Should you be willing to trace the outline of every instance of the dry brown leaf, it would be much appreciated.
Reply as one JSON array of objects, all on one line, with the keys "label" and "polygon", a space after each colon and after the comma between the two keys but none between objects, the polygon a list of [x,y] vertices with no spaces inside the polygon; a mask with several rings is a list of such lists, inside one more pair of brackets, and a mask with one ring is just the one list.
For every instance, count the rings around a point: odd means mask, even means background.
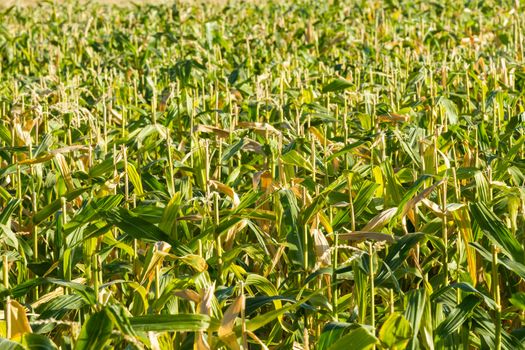
[{"label": "dry brown leaf", "polygon": [[367,225],[364,226],[361,231],[378,231],[380,230],[393,218],[397,211],[397,207],[393,207],[385,210],[380,213],[370,220]]},{"label": "dry brown leaf", "polygon": [[281,133],[280,131],[276,129],[271,125],[267,123],[253,122],[238,122],[238,127],[251,129],[264,137],[266,133],[280,135]]},{"label": "dry brown leaf", "polygon": [[196,292],[190,289],[183,289],[185,290],[180,290],[173,292],[174,295],[181,298],[192,301],[192,302],[199,303],[201,302],[201,296]]},{"label": "dry brown leaf", "polygon": [[314,239],[314,243],[317,263],[316,263],[319,267],[323,267],[327,266],[331,264],[331,256],[330,247],[328,242],[322,231],[316,228],[312,228],[311,233]]},{"label": "dry brown leaf", "polygon": [[349,233],[339,234],[338,237],[340,239],[355,241],[359,241],[368,239],[372,240],[381,241],[385,241],[391,243],[395,242],[395,238],[391,235],[379,232],[354,231]]},{"label": "dry brown leaf", "polygon": [[210,347],[208,343],[204,337],[204,332],[200,331],[199,331],[196,336],[194,346],[194,350],[210,350]]},{"label": "dry brown leaf", "polygon": [[269,349],[255,334],[251,331],[247,330],[246,333],[251,338],[257,343],[260,345],[263,350],[269,350]]},{"label": "dry brown leaf", "polygon": [[150,346],[152,350],[161,350],[161,348],[157,337],[157,333],[152,331],[150,331],[146,334],[148,334],[148,338],[150,342]]},{"label": "dry brown leaf", "polygon": [[417,203],[418,203],[428,196],[439,186],[445,181],[443,180],[442,180],[429,187],[424,189],[417,195],[412,198],[407,202],[403,208],[401,216],[403,217],[408,215],[411,221],[414,223],[414,215],[413,210],[415,207]]},{"label": "dry brown leaf", "polygon": [[264,152],[262,148],[262,145],[256,141],[249,139],[245,139],[242,148],[243,150],[256,153],[259,154],[264,154]]},{"label": "dry brown leaf", "polygon": [[194,127],[194,132],[197,132],[212,133],[219,137],[220,138],[227,138],[230,136],[230,132],[226,130],[211,126],[201,124]]},{"label": "dry brown leaf", "polygon": [[202,314],[206,315],[210,315],[211,311],[211,306],[214,294],[215,288],[215,281],[212,285],[207,288],[204,288],[200,291],[201,301],[199,304],[199,313]]},{"label": "dry brown leaf", "polygon": [[237,233],[244,229],[247,225],[248,221],[244,219],[242,219],[242,220],[231,227],[228,231],[225,238],[224,242],[224,246],[226,250],[227,250],[231,249],[233,245],[233,241]]},{"label": "dry brown leaf", "polygon": [[381,115],[380,114],[379,119],[381,122],[405,122],[409,121],[410,117],[407,115],[403,115],[394,113],[391,113],[387,114]]}]

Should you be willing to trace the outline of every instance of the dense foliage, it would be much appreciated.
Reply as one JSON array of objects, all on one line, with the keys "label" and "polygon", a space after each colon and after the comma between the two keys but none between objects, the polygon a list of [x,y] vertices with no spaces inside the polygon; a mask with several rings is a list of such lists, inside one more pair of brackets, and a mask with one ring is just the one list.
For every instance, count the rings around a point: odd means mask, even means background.
[{"label": "dense foliage", "polygon": [[0,328],[2,349],[269,349],[519,349],[525,339],[525,122],[524,9],[518,2],[480,1],[274,1],[260,2],[147,4],[124,6],[42,2],[35,6],[2,8],[0,15],[0,250],[3,271],[0,292],[6,311]]}]

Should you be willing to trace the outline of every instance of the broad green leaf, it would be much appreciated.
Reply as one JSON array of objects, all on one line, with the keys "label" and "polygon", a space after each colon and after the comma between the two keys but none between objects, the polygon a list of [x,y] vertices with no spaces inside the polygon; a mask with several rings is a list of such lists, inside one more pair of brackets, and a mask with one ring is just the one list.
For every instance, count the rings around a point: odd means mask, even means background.
[{"label": "broad green leaf", "polygon": [[134,187],[134,190],[137,195],[138,196],[142,196],[144,193],[141,178],[137,171],[135,167],[132,163],[128,163],[127,166],[127,170],[129,178]]},{"label": "broad green leaf", "polygon": [[135,215],[130,211],[124,208],[117,209],[113,209],[102,214],[109,223],[116,225],[119,228],[126,234],[136,239],[148,242],[157,242],[161,241],[168,242],[173,248],[174,252],[178,255],[183,255],[189,253],[188,249],[172,239],[165,233],[161,229],[138,216]]},{"label": "broad green leaf", "polygon": [[4,338],[0,338],[0,348],[3,350],[27,350],[21,344]]},{"label": "broad green leaf", "polygon": [[348,81],[344,79],[339,78],[333,80],[329,83],[323,87],[323,93],[330,92],[340,91],[348,88],[354,85]]},{"label": "broad green leaf", "polygon": [[[33,224],[39,224],[46,219],[57,212],[61,207],[62,203],[60,198],[59,198],[36,213],[33,217]],[[67,201],[71,201],[75,199],[81,195],[88,190],[88,187],[82,187],[69,192],[63,196]]]},{"label": "broad green leaf", "polygon": [[28,349],[31,350],[55,350],[59,348],[46,336],[39,334],[28,333],[23,336],[21,343]]},{"label": "broad green leaf", "polygon": [[412,248],[418,243],[425,239],[425,234],[421,233],[412,233],[404,236],[391,246],[388,254],[383,261],[384,264],[388,266],[388,268],[382,268],[377,275],[376,280],[377,286],[385,282],[390,278],[396,278],[391,275],[406,261],[406,260]]},{"label": "broad green leaf", "polygon": [[512,304],[517,307],[521,309],[521,310],[525,310],[525,293],[523,292],[516,292],[518,293],[514,293],[510,299],[509,299]]},{"label": "broad green leaf", "polygon": [[0,224],[6,225],[9,221],[10,217],[14,211],[18,208],[21,202],[21,200],[13,198],[9,200],[6,207],[0,212]]},{"label": "broad green leaf", "polygon": [[412,349],[416,348],[417,337],[419,332],[421,323],[425,309],[425,304],[429,302],[424,288],[420,288],[418,289],[410,291],[407,296],[407,304],[404,315],[407,320],[410,324],[412,329],[412,338],[408,348]]},{"label": "broad green leaf", "polygon": [[482,203],[471,203],[469,206],[473,218],[480,228],[491,241],[495,244],[510,258],[520,263],[524,263],[525,261],[523,248],[516,238],[497,216]]},{"label": "broad green leaf", "polygon": [[275,321],[276,319],[280,318],[281,315],[298,307],[302,304],[306,302],[318,293],[313,293],[308,296],[293,304],[264,313],[257,316],[251,319],[246,322],[246,329],[249,331],[254,332],[264,326]]},{"label": "broad green leaf", "polygon": [[331,350],[361,349],[364,350],[371,349],[377,344],[378,340],[372,333],[363,327],[360,327],[351,331],[336,342],[331,345],[328,349]]},{"label": "broad green leaf", "polygon": [[291,150],[281,155],[281,159],[283,163],[295,166],[301,169],[303,168],[310,172],[313,171],[310,161],[305,158],[302,154],[295,150]]},{"label": "broad green leaf", "polygon": [[108,343],[112,336],[112,333],[114,326],[113,322],[104,309],[93,314],[83,325],[79,336],[77,340],[75,350],[95,350],[104,348]]},{"label": "broad green leaf", "polygon": [[472,314],[475,308],[480,304],[481,300],[478,296],[472,294],[465,297],[461,303],[451,312],[443,322],[439,324],[438,328],[436,330],[436,334],[443,339],[445,338],[457,330]]},{"label": "broad green leaf", "polygon": [[334,343],[341,338],[347,329],[353,325],[349,323],[335,322],[331,322],[324,326],[324,327],[318,342],[317,347],[318,350],[326,350]]},{"label": "broad green leaf", "polygon": [[386,346],[390,349],[394,350],[401,349],[405,349],[408,343],[412,336],[412,329],[410,324],[401,313],[392,313],[388,318],[383,324],[379,332],[379,340]]},{"label": "broad green leaf", "polygon": [[171,315],[167,314],[155,315],[150,315],[138,316],[130,318],[130,323],[134,330],[139,331],[152,331],[157,332],[176,331],[185,332],[206,331],[210,325],[210,320],[209,316],[200,314],[181,314]]}]

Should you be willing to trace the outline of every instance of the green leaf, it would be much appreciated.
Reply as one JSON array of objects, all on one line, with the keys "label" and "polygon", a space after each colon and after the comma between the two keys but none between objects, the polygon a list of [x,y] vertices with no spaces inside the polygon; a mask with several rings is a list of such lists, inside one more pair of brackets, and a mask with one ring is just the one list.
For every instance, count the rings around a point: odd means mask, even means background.
[{"label": "green leaf", "polygon": [[337,79],[331,81],[331,82],[324,86],[322,91],[323,93],[330,92],[340,91],[348,88],[354,85],[350,82],[344,79],[339,78]]},{"label": "green leaf", "polygon": [[34,350],[53,350],[58,349],[56,345],[46,336],[39,334],[29,333],[25,333],[22,339],[22,343],[27,349]]},{"label": "green leaf", "polygon": [[360,140],[360,141],[355,142],[348,145],[339,150],[328,157],[327,160],[330,161],[337,158],[342,156],[349,152],[355,148],[367,143],[368,142],[364,140]]},{"label": "green leaf", "polygon": [[137,171],[135,167],[132,163],[128,163],[127,166],[127,170],[129,178],[134,187],[134,190],[137,196],[142,196],[144,193],[140,176]]},{"label": "green leaf", "polygon": [[346,330],[352,326],[352,323],[334,322],[329,322],[324,328],[319,339],[317,346],[317,350],[326,350],[334,343],[343,336]]},{"label": "green leaf", "polygon": [[16,342],[8,340],[9,339],[4,338],[0,338],[0,349],[5,350],[26,350],[22,345]]},{"label": "green leaf", "polygon": [[[58,198],[50,204],[45,207],[36,213],[33,218],[33,224],[39,224],[59,210],[61,207],[61,200],[62,199]],[[69,192],[63,196],[68,202],[78,197],[82,194],[88,190],[88,187],[82,187]]]},{"label": "green leaf", "polygon": [[124,208],[116,208],[104,213],[103,214],[108,222],[118,227],[126,234],[138,240],[149,242],[154,242],[163,241],[169,243],[172,247],[173,251],[178,255],[183,255],[191,253],[189,249],[185,247],[178,242],[172,239],[158,227],[143,219],[135,215],[130,211]]},{"label": "green leaf", "polygon": [[283,314],[296,308],[307,301],[314,296],[319,293],[313,293],[295,303],[281,308],[277,309],[261,314],[246,322],[246,329],[253,332],[269,323],[273,322]]},{"label": "green leaf", "polygon": [[477,295],[471,294],[464,298],[462,302],[451,312],[443,322],[441,322],[436,330],[436,334],[443,339],[450,335],[458,329],[472,314],[476,307],[480,304],[481,300]]},{"label": "green leaf", "polygon": [[224,163],[228,161],[231,158],[240,150],[241,150],[244,144],[244,139],[240,139],[240,140],[227,148],[224,152],[224,154],[222,158],[222,162]]},{"label": "green leaf", "polygon": [[368,330],[361,326],[358,328],[351,331],[329,347],[329,350],[341,350],[356,349],[365,350],[373,348],[378,341],[376,337]]},{"label": "green leaf", "polygon": [[291,150],[281,155],[281,159],[283,163],[291,165],[296,166],[300,169],[304,168],[305,169],[309,171],[313,171],[311,165],[310,161],[306,159],[303,155],[295,150]]},{"label": "green leaf", "polygon": [[84,300],[87,304],[94,305],[96,302],[96,298],[94,290],[90,287],[82,284],[70,281],[59,280],[59,279],[48,278],[46,281],[60,286],[69,288],[77,292]]},{"label": "green leaf", "polygon": [[84,324],[78,337],[75,349],[78,350],[94,350],[103,349],[112,335],[113,325],[114,327],[113,321],[108,316],[105,310],[101,310],[92,315]]},{"label": "green leaf", "polygon": [[174,331],[188,332],[201,331],[206,331],[210,325],[210,319],[208,315],[194,314],[175,314],[173,315],[164,314],[160,315],[150,315],[138,316],[130,318],[130,323],[135,331],[153,331],[157,332]]},{"label": "green leaf", "polygon": [[383,324],[380,330],[379,334],[379,338],[383,344],[387,346],[390,350],[405,349],[412,335],[412,329],[410,324],[405,317],[401,314],[396,312],[391,314],[388,318]]},{"label": "green leaf", "polygon": [[6,145],[11,145],[11,131],[6,125],[2,124],[0,124],[0,139],[4,141]]},{"label": "green leaf", "polygon": [[515,306],[521,309],[521,310],[525,310],[525,293],[523,292],[516,292],[518,293],[514,293],[510,299],[510,302]]},{"label": "green leaf", "polygon": [[14,199],[10,199],[7,205],[0,213],[0,224],[6,225],[8,222],[12,213],[18,208],[21,201],[20,199],[12,198]]},{"label": "green leaf", "polygon": [[110,157],[105,159],[105,160],[89,169],[89,176],[92,177],[98,177],[102,176],[110,171],[119,170],[121,169],[123,165],[123,161],[121,161],[121,156],[117,155],[115,160],[115,157]]},{"label": "green leaf", "polygon": [[441,96],[438,100],[437,105],[441,106],[444,110],[448,121],[448,124],[451,125],[457,124],[458,120],[458,109],[455,103],[452,101],[448,99],[443,96]]},{"label": "green leaf", "polygon": [[516,238],[498,217],[482,203],[471,203],[469,206],[474,220],[487,237],[505,253],[509,257],[520,263],[524,263],[524,250],[523,248]]},{"label": "green leaf", "polygon": [[407,300],[407,305],[405,311],[405,317],[410,324],[413,331],[412,334],[412,340],[408,347],[411,349],[415,349],[418,334],[425,309],[425,304],[428,302],[425,288],[420,288],[416,290],[412,290],[408,293]]},{"label": "green leaf", "polygon": [[414,246],[425,238],[425,234],[421,233],[412,233],[405,235],[394,244],[391,247],[388,254],[383,261],[389,268],[384,267],[381,269],[376,278],[376,282],[378,286],[383,283],[387,281],[398,268],[404,263],[408,256],[411,250]]},{"label": "green leaf", "polygon": [[246,286],[254,286],[260,291],[269,296],[276,296],[279,294],[278,291],[272,283],[266,278],[260,275],[254,274],[249,274],[247,277],[245,282]]}]

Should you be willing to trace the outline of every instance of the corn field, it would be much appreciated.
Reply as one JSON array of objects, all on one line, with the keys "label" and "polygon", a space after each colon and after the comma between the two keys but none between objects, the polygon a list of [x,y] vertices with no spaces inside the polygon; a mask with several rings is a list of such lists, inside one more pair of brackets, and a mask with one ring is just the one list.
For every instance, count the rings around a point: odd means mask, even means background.
[{"label": "corn field", "polygon": [[261,2],[236,0],[228,2],[184,2],[123,5],[58,1],[0,8],[0,241],[1,349],[163,349],[320,349],[525,349],[525,114],[524,7],[519,1],[329,0],[270,0]]}]

